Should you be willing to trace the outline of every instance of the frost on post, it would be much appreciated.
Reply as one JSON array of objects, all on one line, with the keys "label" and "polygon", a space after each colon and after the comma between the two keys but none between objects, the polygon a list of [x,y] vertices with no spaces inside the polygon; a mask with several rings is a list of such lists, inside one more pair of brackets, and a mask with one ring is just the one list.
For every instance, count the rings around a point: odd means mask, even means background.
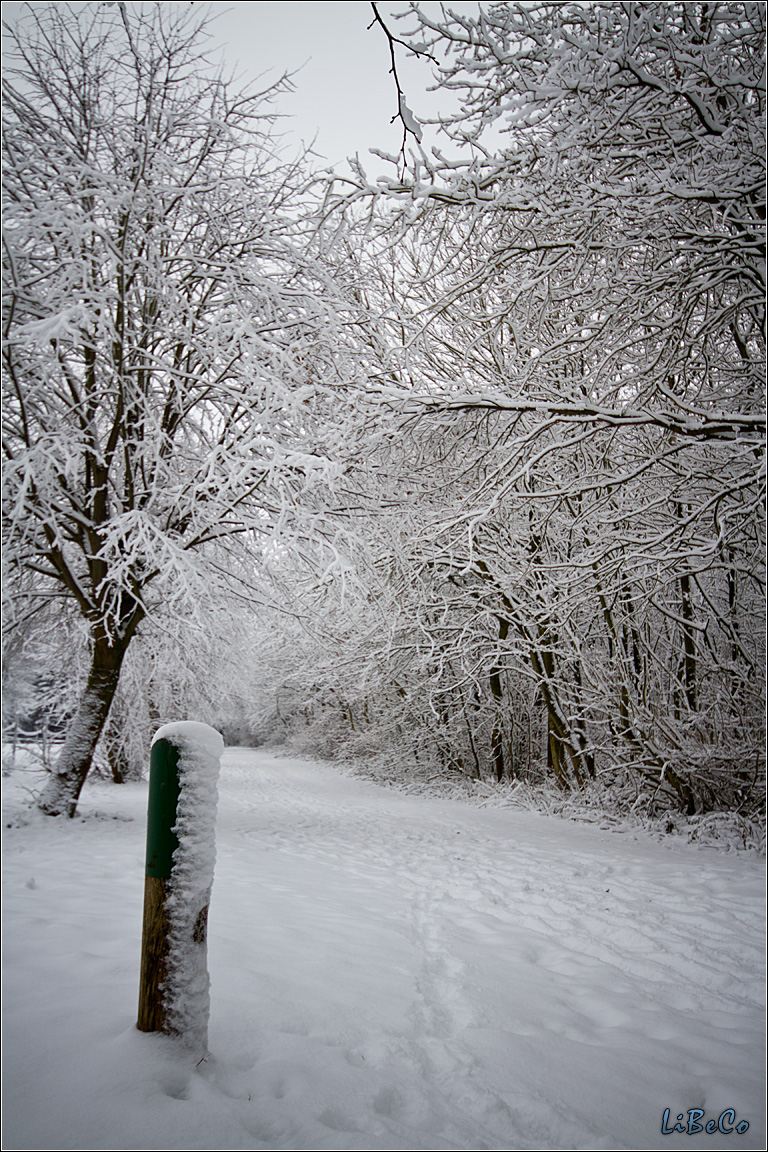
[{"label": "frost on post", "polygon": [[195,722],[181,722],[162,726],[155,735],[153,745],[163,739],[177,748],[179,790],[173,829],[178,845],[173,852],[171,872],[166,891],[167,952],[163,987],[164,1031],[179,1036],[191,1047],[204,1050],[207,1045],[207,1028],[209,1012],[209,978],[207,968],[207,919],[215,860],[215,819],[218,796],[217,785],[221,755],[225,746],[221,735],[207,725]]}]

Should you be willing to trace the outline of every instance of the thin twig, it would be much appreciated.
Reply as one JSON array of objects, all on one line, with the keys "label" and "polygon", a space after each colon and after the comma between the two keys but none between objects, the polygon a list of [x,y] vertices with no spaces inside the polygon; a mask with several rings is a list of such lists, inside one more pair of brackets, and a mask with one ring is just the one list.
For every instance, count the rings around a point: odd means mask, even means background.
[{"label": "thin twig", "polygon": [[400,82],[396,62],[395,45],[399,44],[412,54],[425,57],[438,64],[437,58],[432,54],[424,49],[416,48],[391,33],[379,13],[376,2],[370,2],[375,17],[368,26],[368,31],[377,23],[381,26],[387,38],[392,62],[389,71],[395,82],[398,100],[398,110],[389,123],[393,123],[399,119],[403,126],[403,138],[400,151],[405,162],[405,150],[407,137],[409,133],[420,143],[421,139],[419,134],[409,124],[404,114],[404,108],[413,116],[408,108],[405,98],[405,93]]}]

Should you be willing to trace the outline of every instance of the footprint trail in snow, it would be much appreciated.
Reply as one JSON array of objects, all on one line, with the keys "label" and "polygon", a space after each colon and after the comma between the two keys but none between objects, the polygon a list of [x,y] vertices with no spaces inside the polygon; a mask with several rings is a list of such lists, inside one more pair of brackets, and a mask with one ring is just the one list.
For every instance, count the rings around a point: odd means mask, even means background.
[{"label": "footprint trail in snow", "polygon": [[[163,1037],[141,1037],[132,1025],[140,898],[145,789],[92,788],[83,807],[85,824],[51,829],[50,822],[12,831],[7,847],[6,1005],[25,1005],[7,1021],[6,1089],[14,1147],[372,1149],[763,1148],[762,1108],[762,867],[755,858],[630,837],[510,809],[481,808],[389,791],[322,765],[230,748],[223,760],[209,935],[211,987],[210,1058],[196,1069]],[[673,1118],[696,1108],[715,1121],[726,1108],[751,1125],[744,1134],[660,1134],[665,1107]],[[87,813],[111,805],[135,821],[98,821]],[[88,894],[77,888],[96,858],[101,872]],[[85,945],[94,915],[100,924],[96,950]],[[33,853],[36,885],[28,887]]]}]

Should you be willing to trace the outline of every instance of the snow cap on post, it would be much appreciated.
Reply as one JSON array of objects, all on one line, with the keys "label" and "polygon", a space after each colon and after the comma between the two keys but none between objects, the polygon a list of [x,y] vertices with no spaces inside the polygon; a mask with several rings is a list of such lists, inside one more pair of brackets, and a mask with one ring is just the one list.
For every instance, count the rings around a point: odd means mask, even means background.
[{"label": "snow cap on post", "polygon": [[155,734],[151,747],[164,740],[177,750],[179,791],[176,806],[176,820],[171,831],[178,843],[173,850],[172,877],[174,892],[183,886],[187,894],[192,894],[189,886],[211,888],[215,859],[215,821],[218,798],[217,784],[224,742],[220,733],[205,723],[186,721],[164,725]]}]

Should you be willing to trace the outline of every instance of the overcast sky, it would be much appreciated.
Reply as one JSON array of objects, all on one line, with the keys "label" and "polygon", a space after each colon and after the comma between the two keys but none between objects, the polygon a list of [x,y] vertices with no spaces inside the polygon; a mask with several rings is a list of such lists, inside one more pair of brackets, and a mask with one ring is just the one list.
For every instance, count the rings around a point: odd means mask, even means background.
[{"label": "overcast sky", "polygon": [[[373,16],[371,5],[363,0],[340,2],[258,2],[254,1],[199,3],[195,0],[162,0],[180,6],[193,1],[195,8],[211,10],[213,43],[220,44],[227,64],[247,81],[264,72],[266,80],[279,78],[284,71],[295,72],[296,91],[281,98],[279,109],[287,116],[281,127],[289,144],[310,143],[316,134],[315,150],[336,166],[348,156],[358,153],[364,161],[371,146],[396,154],[402,142],[402,126],[389,122],[397,109],[396,91],[390,69],[389,45],[379,26],[367,30]],[[429,63],[407,58],[404,49],[398,48],[398,69],[410,107],[417,117],[433,116],[441,107],[440,99],[425,90],[431,82]],[[414,22],[395,21],[391,14],[404,10],[405,3],[381,3],[378,9],[396,35]],[[2,3],[4,19],[15,22],[25,5],[19,3]],[[469,13],[477,12],[478,3],[451,3],[452,8]],[[438,3],[425,3],[424,8],[437,15],[441,7]],[[433,133],[425,132],[425,144],[435,139]],[[381,162],[370,160],[369,167],[374,172]]]},{"label": "overcast sky", "polygon": [[[397,109],[397,95],[390,69],[389,44],[380,26],[369,27],[373,18],[371,4],[360,0],[341,2],[256,2],[245,0],[239,3],[210,3],[215,19],[211,30],[222,43],[228,63],[237,64],[249,76],[270,68],[275,77],[285,70],[298,72],[294,79],[296,91],[282,100],[282,110],[291,117],[283,127],[308,142],[317,133],[315,149],[335,165],[358,151],[363,159],[371,147],[398,153],[402,140],[402,126],[390,122]],[[434,116],[440,109],[440,96],[426,92],[432,81],[430,63],[407,56],[405,50],[398,47],[398,72],[406,91],[407,101],[417,117]],[[379,12],[397,36],[415,21],[396,21],[393,14],[405,10],[406,3],[379,3]],[[476,13],[479,3],[457,3],[450,6],[462,12]],[[426,3],[424,8],[436,16],[440,10],[439,3]],[[425,143],[434,138],[426,134]]]}]

